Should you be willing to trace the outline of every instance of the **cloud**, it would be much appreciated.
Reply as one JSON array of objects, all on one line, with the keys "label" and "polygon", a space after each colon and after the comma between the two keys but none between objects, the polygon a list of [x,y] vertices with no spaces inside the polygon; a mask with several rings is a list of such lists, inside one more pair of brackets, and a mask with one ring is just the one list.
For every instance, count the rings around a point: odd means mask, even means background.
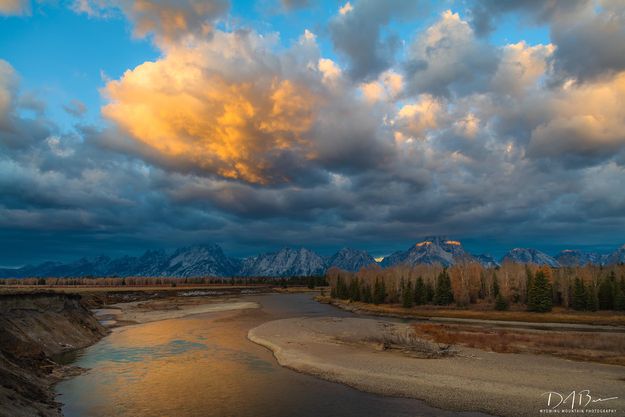
[{"label": "cloud", "polygon": [[87,108],[85,104],[79,100],[75,99],[73,99],[67,104],[63,106],[63,109],[69,114],[76,117],[82,117],[85,113],[87,110]]},{"label": "cloud", "polygon": [[515,12],[524,14],[529,19],[538,23],[544,23],[575,13],[581,9],[585,8],[592,4],[592,0],[543,1],[545,0],[527,0],[509,1],[487,0],[474,0],[470,6],[471,23],[476,33],[481,36],[492,32],[495,28],[495,24],[493,21],[505,13]]},{"label": "cloud", "polygon": [[511,2],[491,0],[476,0],[471,8],[472,18],[471,24],[479,36],[491,32],[494,28],[494,20],[506,13],[520,13],[530,24],[541,25],[549,25],[551,40],[554,46],[553,61],[556,79],[562,81],[571,78],[581,81],[593,80],[608,75],[612,75],[625,69],[625,11],[621,2],[609,0],[592,1],[588,0],[553,1],[528,0]]},{"label": "cloud", "polygon": [[528,45],[523,41],[513,44],[508,44],[503,49],[497,70],[492,79],[492,88],[501,94],[519,96],[527,93],[527,89],[536,89],[540,87],[540,83],[550,71],[550,61],[555,49],[554,45]]},{"label": "cloud", "polygon": [[[248,62],[256,59],[254,54],[259,53],[262,61],[263,38],[250,34],[220,34],[215,42],[199,45],[191,49],[183,47],[171,48],[164,58],[156,62],[147,62],[124,74],[121,79],[107,83],[104,93],[110,101],[102,110],[103,114],[140,143],[145,154],[174,165],[183,170],[206,172],[222,177],[262,184],[290,181],[289,172],[282,168],[303,163],[307,159],[314,157],[309,132],[315,120],[317,102],[321,99],[303,82],[285,77],[278,69],[264,68],[269,62]],[[237,66],[254,75],[237,74]],[[240,60],[248,61],[244,66]]]},{"label": "cloud", "polygon": [[[400,55],[384,48],[402,43],[391,36],[389,22],[411,15],[413,4],[398,3],[389,11],[383,2],[359,1],[347,6],[332,19],[330,36],[346,33],[337,58],[322,55],[317,40],[325,37],[323,30],[305,30],[285,48],[278,33],[215,29],[214,22],[226,12],[208,12],[186,19],[194,3],[153,3],[139,14],[129,3],[98,3],[110,13],[126,11],[139,36],[154,34],[161,57],[138,65],[104,84],[103,127],[78,124],[67,131],[49,119],[41,97],[20,87],[19,76],[7,61],[0,63],[0,235],[23,249],[98,246],[96,250],[109,251],[140,246],[174,246],[205,241],[222,242],[229,253],[247,254],[284,245],[310,245],[326,251],[348,244],[379,250],[408,242],[423,234],[447,234],[508,240],[508,244],[580,240],[618,240],[625,231],[625,199],[616,191],[625,178],[624,74],[617,57],[601,59],[604,70],[564,49],[557,24],[578,15],[578,33],[585,39],[609,36],[601,22],[612,16],[618,27],[621,9],[603,2],[597,10],[578,6],[564,9],[564,2],[493,2],[493,22],[504,13],[518,13],[530,23],[548,24],[554,37],[547,44],[515,43],[499,46],[476,32],[475,22],[449,10],[419,32]],[[178,7],[183,9],[180,26],[167,26]],[[67,111],[81,114],[80,103],[67,103]],[[503,3],[528,5],[509,11]],[[600,54],[619,47],[608,42]]]},{"label": "cloud", "polygon": [[309,6],[309,0],[280,0],[282,7],[286,10],[292,10],[297,9],[304,8]]},{"label": "cloud", "polygon": [[15,104],[15,98],[18,82],[17,76],[12,66],[7,62],[1,59],[0,60],[0,128],[7,128],[9,123],[9,119],[14,108]]},{"label": "cloud", "polygon": [[0,0],[0,15],[25,15],[30,14],[31,8],[30,0]]},{"label": "cloud", "polygon": [[[125,73],[120,80],[108,82],[102,93],[110,100],[101,112],[130,138],[141,156],[154,163],[183,172],[189,172],[259,184],[278,184],[319,178],[316,171],[321,167],[348,170],[376,163],[375,151],[385,153],[377,135],[379,129],[362,103],[349,95],[343,97],[340,85],[341,71],[332,61],[319,58],[314,37],[306,36],[286,55],[275,55],[269,52],[271,39],[249,32],[217,33],[212,41],[168,48],[164,57],[156,62],[147,62]],[[367,144],[368,150],[355,157],[354,152]],[[348,121],[340,115],[349,115]]]},{"label": "cloud", "polygon": [[568,157],[576,157],[582,164],[595,163],[597,158],[609,158],[618,150],[625,147],[625,110],[621,103],[625,102],[625,71],[607,81],[600,81],[578,85],[574,84],[565,85],[547,98],[547,119],[533,130],[528,149],[530,155],[562,160]]},{"label": "cloud", "polygon": [[206,37],[212,34],[214,21],[224,16],[228,10],[230,5],[229,0],[184,0],[180,1],[174,0],[76,0],[73,4],[74,11],[92,16],[106,16],[118,8],[133,24],[135,37],[145,37],[149,35],[154,35],[156,42],[164,45],[172,43],[189,36]]},{"label": "cloud", "polygon": [[392,20],[407,20],[419,15],[423,10],[424,6],[420,2],[412,0],[395,0],[383,2],[372,0],[361,0],[353,5],[349,2],[340,8],[339,14],[332,19],[329,24],[329,31],[335,49],[348,59],[349,65],[348,73],[354,80],[367,81],[374,79],[394,62],[395,53],[400,44],[399,39],[393,35],[383,37],[383,30]]},{"label": "cloud", "polygon": [[551,34],[552,40],[556,47],[554,54],[554,66],[560,78],[572,77],[581,81],[593,80],[625,70],[625,10],[616,2],[609,2],[605,1],[599,10],[589,7],[574,15],[554,20],[551,26]]},{"label": "cloud", "polygon": [[459,15],[448,10],[442,13],[440,20],[421,33],[410,47],[408,58],[405,64],[407,89],[414,94],[427,93],[441,96],[462,95],[478,91],[484,90],[496,69],[498,62],[498,55],[497,51],[476,38],[469,24],[461,19]]}]

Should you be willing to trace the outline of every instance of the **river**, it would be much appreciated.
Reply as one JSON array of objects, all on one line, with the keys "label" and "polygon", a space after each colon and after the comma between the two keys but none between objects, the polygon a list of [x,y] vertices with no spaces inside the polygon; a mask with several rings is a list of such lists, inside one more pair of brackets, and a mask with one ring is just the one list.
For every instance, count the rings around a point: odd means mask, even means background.
[{"label": "river", "polygon": [[348,316],[352,314],[312,300],[310,294],[267,294],[244,296],[244,300],[258,302],[262,308],[210,313],[117,328],[98,343],[78,353],[73,364],[90,369],[86,373],[57,385],[58,400],[64,403],[63,412],[66,417],[105,417],[116,416],[139,417],[190,417],[225,416],[259,417],[382,416],[470,416],[474,414],[445,411],[430,407],[418,400],[386,397],[361,392],[343,385],[329,382],[284,368],[277,364],[271,352],[247,340],[248,330],[268,320],[302,316]]}]

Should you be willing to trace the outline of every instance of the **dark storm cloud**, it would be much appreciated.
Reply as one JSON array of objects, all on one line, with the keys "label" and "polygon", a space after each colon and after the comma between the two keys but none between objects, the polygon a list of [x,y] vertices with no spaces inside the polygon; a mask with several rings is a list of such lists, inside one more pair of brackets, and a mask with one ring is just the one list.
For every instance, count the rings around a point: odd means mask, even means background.
[{"label": "dark storm cloud", "polygon": [[417,16],[424,11],[422,2],[414,0],[394,0],[382,2],[374,0],[361,0],[342,7],[340,13],[329,22],[329,30],[335,49],[345,56],[349,62],[349,75],[356,80],[368,80],[376,78],[378,74],[390,67],[394,60],[395,53],[401,44],[400,39],[392,35],[383,36],[384,28],[393,20],[408,20]]},{"label": "dark storm cloud", "polygon": [[539,23],[544,23],[560,17],[577,11],[591,4],[592,0],[567,0],[563,1],[553,0],[474,0],[470,7],[471,23],[474,28],[476,33],[481,36],[492,32],[497,27],[496,20],[505,13],[518,12],[525,14],[527,18]]}]

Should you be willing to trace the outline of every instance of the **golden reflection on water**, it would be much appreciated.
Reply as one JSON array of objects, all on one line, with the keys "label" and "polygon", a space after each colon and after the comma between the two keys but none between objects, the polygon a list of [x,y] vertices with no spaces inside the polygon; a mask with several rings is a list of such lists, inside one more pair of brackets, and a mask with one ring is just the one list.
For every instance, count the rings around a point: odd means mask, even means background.
[{"label": "golden reflection on water", "polygon": [[277,303],[271,315],[260,309],[213,313],[119,328],[100,342],[85,351],[76,364],[90,369],[87,373],[59,384],[57,390],[62,396],[58,399],[65,404],[63,412],[66,417],[88,416],[161,417],[239,416],[250,417],[346,415],[357,416],[449,416],[454,414],[431,408],[413,400],[387,398],[362,393],[342,385],[327,382],[280,367],[269,351],[248,341],[246,335],[249,329],[267,320],[285,317],[284,303],[298,302],[290,314],[326,314],[333,312],[328,306],[310,303],[306,297],[279,298],[283,295],[264,297],[266,304]]}]

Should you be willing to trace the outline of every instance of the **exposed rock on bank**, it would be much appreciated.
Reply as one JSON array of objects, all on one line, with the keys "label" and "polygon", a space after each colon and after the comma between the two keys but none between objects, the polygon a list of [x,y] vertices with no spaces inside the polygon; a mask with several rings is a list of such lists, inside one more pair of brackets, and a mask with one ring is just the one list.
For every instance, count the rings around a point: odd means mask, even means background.
[{"label": "exposed rock on bank", "polygon": [[59,354],[93,344],[108,332],[82,304],[80,295],[53,293],[49,293],[22,293],[0,294],[0,405],[0,416],[5,417],[38,416],[49,417],[61,415],[59,404],[55,402],[52,386],[55,382],[76,372],[76,368],[63,366],[54,362],[52,358]]}]

